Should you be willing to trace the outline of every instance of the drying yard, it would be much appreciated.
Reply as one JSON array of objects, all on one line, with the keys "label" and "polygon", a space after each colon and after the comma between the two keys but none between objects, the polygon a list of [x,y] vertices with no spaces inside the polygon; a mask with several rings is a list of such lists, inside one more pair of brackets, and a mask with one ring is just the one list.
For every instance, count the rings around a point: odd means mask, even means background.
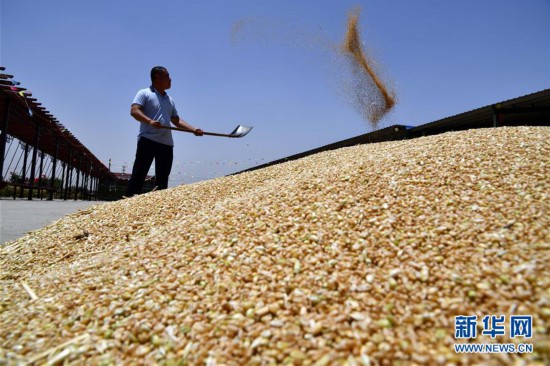
[{"label": "drying yard", "polygon": [[[74,364],[259,365],[285,364],[300,365],[463,365],[481,363],[491,365],[546,365],[550,363],[550,145],[550,127],[514,127],[453,132],[410,140],[362,145],[322,153],[260,170],[179,187],[89,208],[0,247],[0,364]],[[452,344],[467,342],[455,339],[455,316],[516,315],[532,315],[533,338],[478,336],[472,343],[533,343],[534,352],[521,354],[456,354]]]}]

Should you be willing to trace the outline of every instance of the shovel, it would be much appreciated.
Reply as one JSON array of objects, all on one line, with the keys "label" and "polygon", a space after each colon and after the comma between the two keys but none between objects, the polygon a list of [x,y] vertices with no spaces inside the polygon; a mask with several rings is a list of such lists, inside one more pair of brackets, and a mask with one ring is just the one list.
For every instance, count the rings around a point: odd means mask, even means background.
[{"label": "shovel", "polygon": [[[243,137],[248,134],[253,127],[250,127],[239,125],[229,134],[225,134],[210,132],[203,132],[203,135],[216,136],[235,138],[239,138]],[[192,133],[194,132],[186,129],[185,129],[174,127],[165,126],[161,126],[160,128],[173,130]]]}]

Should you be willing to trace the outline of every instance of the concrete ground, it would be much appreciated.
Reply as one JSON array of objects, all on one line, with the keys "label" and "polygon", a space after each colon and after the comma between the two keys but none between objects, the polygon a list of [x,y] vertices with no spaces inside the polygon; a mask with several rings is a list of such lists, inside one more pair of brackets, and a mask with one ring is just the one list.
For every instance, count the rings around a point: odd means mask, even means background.
[{"label": "concrete ground", "polygon": [[103,203],[102,201],[93,201],[55,200],[51,201],[41,200],[36,200],[29,201],[25,199],[0,198],[0,245],[19,238],[23,236],[27,233],[41,228],[67,215],[89,207],[95,205]]}]

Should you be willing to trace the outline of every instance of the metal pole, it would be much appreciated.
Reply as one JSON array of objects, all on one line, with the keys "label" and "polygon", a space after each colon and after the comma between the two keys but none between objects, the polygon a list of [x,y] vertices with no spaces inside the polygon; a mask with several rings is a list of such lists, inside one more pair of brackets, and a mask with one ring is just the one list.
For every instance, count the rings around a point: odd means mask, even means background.
[{"label": "metal pole", "polygon": [[20,188],[20,193],[19,197],[22,198],[23,198],[24,189],[23,185],[25,184],[28,156],[29,144],[27,143],[25,143],[24,161],[22,169],[22,176],[21,174],[22,185]]},{"label": "metal pole", "polygon": [[79,164],[77,169],[76,170],[76,178],[75,193],[74,200],[76,201],[78,198],[78,192],[80,189],[79,185],[81,169],[82,167],[81,161],[81,157],[79,157]]},{"label": "metal pole", "polygon": [[86,199],[89,199],[89,193],[90,195],[89,186],[89,177],[91,169],[91,162],[87,162],[89,163],[86,166],[85,184],[84,184],[86,195],[85,194]]},{"label": "metal pole", "polygon": [[6,107],[5,112],[3,116],[1,127],[0,144],[0,181],[3,180],[3,170],[4,166],[5,152],[7,137],[7,129],[11,106],[11,99],[6,96],[5,98],[6,102]]},{"label": "metal pole", "polygon": [[39,187],[39,191],[40,199],[42,200],[43,195],[42,194],[42,188],[41,188],[44,182],[42,181],[43,171],[44,152],[42,150],[41,153],[40,158],[39,177],[38,183]]},{"label": "metal pole", "polygon": [[35,175],[36,165],[36,161],[38,149],[38,144],[39,142],[41,125],[37,124],[36,134],[32,160],[31,165],[31,172],[29,189],[28,194],[28,200],[32,200],[33,189],[34,185]]},{"label": "metal pole", "polygon": [[71,199],[71,194],[70,190],[72,189],[74,172],[75,168],[72,164],[68,166],[70,167],[69,168],[68,183],[66,188],[67,190],[67,200]]},{"label": "metal pole", "polygon": [[55,178],[57,161],[59,148],[59,142],[56,138],[56,145],[53,163],[52,172],[50,182],[50,187],[49,196],[48,200],[53,200],[54,189],[55,185]]},{"label": "metal pole", "polygon": [[82,173],[82,182],[81,199],[84,200],[86,199],[87,195],[87,188],[86,190],[87,184],[87,177],[89,169],[88,170],[88,165],[85,161],[84,165],[84,169]]},{"label": "metal pole", "polygon": [[95,185],[94,191],[95,189],[94,199],[97,200],[98,198],[99,190],[100,178],[97,176],[96,175],[95,182],[94,181]]},{"label": "metal pole", "polygon": [[69,161],[66,163],[67,167],[67,172],[65,186],[64,196],[64,200],[67,200],[68,198],[68,192],[69,186],[71,179],[70,179],[72,167],[72,151],[69,151]]},{"label": "metal pole", "polygon": [[67,165],[64,161],[62,164],[62,174],[60,190],[60,194],[59,198],[62,199],[63,199],[63,196],[65,184],[65,179],[66,165]]},{"label": "metal pole", "polygon": [[92,200],[93,188],[92,190],[93,184],[93,175],[92,177],[93,169],[93,165],[94,164],[90,163],[88,176],[87,185],[88,197],[88,201],[90,201]]}]

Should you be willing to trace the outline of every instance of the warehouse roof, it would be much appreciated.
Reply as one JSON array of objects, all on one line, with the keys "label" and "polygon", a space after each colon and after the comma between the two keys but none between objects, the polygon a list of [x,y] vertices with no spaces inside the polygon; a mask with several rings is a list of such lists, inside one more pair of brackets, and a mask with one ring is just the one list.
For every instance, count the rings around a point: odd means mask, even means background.
[{"label": "warehouse roof", "polygon": [[550,125],[550,89],[540,91],[508,100],[488,105],[472,110],[422,125],[410,129],[409,135],[413,136],[435,134],[450,131],[489,127],[504,126],[533,125]]},{"label": "warehouse roof", "polygon": [[320,152],[361,144],[407,139],[421,136],[432,135],[452,131],[503,126],[512,126],[527,125],[531,126],[542,125],[550,126],[550,88],[541,91],[504,101],[492,104],[432,122],[417,126],[395,125],[340,141],[327,145],[260,165],[237,173],[254,170],[284,162],[297,159]]}]

